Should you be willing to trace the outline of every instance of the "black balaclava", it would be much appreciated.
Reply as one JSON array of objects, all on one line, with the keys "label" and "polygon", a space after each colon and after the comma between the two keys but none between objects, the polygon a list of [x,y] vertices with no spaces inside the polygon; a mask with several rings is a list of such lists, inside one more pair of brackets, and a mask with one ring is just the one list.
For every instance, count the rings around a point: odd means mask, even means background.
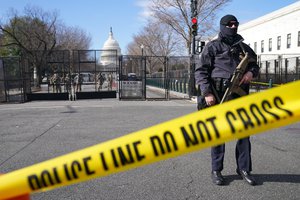
[{"label": "black balaclava", "polygon": [[222,17],[220,21],[220,31],[222,38],[223,38],[230,44],[232,44],[234,41],[234,39],[237,34],[237,27],[235,28],[226,27],[226,24],[227,26],[229,22],[233,21],[238,22],[237,18],[234,16],[229,14]]}]

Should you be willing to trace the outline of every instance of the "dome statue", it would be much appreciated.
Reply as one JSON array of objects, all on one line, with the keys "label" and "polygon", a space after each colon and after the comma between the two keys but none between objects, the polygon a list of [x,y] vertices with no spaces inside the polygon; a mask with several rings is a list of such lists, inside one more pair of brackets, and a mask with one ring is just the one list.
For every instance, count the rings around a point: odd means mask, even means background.
[{"label": "dome statue", "polygon": [[121,50],[118,41],[114,39],[113,35],[112,28],[110,28],[110,31],[108,39],[105,42],[102,49],[101,54],[101,58],[99,62],[103,65],[116,64],[119,55],[120,57],[121,53]]}]

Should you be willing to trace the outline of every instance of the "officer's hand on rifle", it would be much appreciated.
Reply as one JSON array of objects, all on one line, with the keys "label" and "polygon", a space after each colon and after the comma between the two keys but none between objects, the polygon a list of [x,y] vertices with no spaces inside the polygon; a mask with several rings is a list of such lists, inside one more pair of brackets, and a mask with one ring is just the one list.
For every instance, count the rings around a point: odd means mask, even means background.
[{"label": "officer's hand on rifle", "polygon": [[215,105],[216,103],[216,99],[214,95],[212,94],[207,94],[205,97],[206,104],[209,106]]},{"label": "officer's hand on rifle", "polygon": [[253,73],[249,71],[248,72],[244,74],[239,84],[240,85],[244,83],[244,84],[248,84],[252,81],[253,77]]}]

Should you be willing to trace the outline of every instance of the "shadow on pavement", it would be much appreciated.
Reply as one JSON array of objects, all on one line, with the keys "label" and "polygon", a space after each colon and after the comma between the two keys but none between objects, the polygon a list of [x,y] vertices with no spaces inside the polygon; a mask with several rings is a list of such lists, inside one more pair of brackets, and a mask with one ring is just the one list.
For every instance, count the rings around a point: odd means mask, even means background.
[{"label": "shadow on pavement", "polygon": [[[252,174],[255,179],[257,183],[257,185],[263,185],[263,183],[269,182],[273,182],[290,183],[300,183],[300,175],[298,174]],[[227,175],[229,176],[224,176],[224,177],[226,181],[226,185],[228,185],[232,182],[236,180],[241,180],[242,178],[238,175]]]}]

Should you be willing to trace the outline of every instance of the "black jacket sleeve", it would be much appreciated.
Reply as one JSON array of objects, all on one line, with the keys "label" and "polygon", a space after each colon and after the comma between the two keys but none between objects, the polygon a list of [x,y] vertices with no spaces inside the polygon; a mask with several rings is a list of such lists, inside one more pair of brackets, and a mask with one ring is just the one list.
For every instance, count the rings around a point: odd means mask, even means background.
[{"label": "black jacket sleeve", "polygon": [[213,63],[213,56],[211,42],[209,42],[204,48],[200,56],[200,60],[198,64],[196,65],[195,74],[195,80],[196,84],[200,86],[201,94],[205,96],[206,95],[212,92],[210,84],[210,81]]}]

